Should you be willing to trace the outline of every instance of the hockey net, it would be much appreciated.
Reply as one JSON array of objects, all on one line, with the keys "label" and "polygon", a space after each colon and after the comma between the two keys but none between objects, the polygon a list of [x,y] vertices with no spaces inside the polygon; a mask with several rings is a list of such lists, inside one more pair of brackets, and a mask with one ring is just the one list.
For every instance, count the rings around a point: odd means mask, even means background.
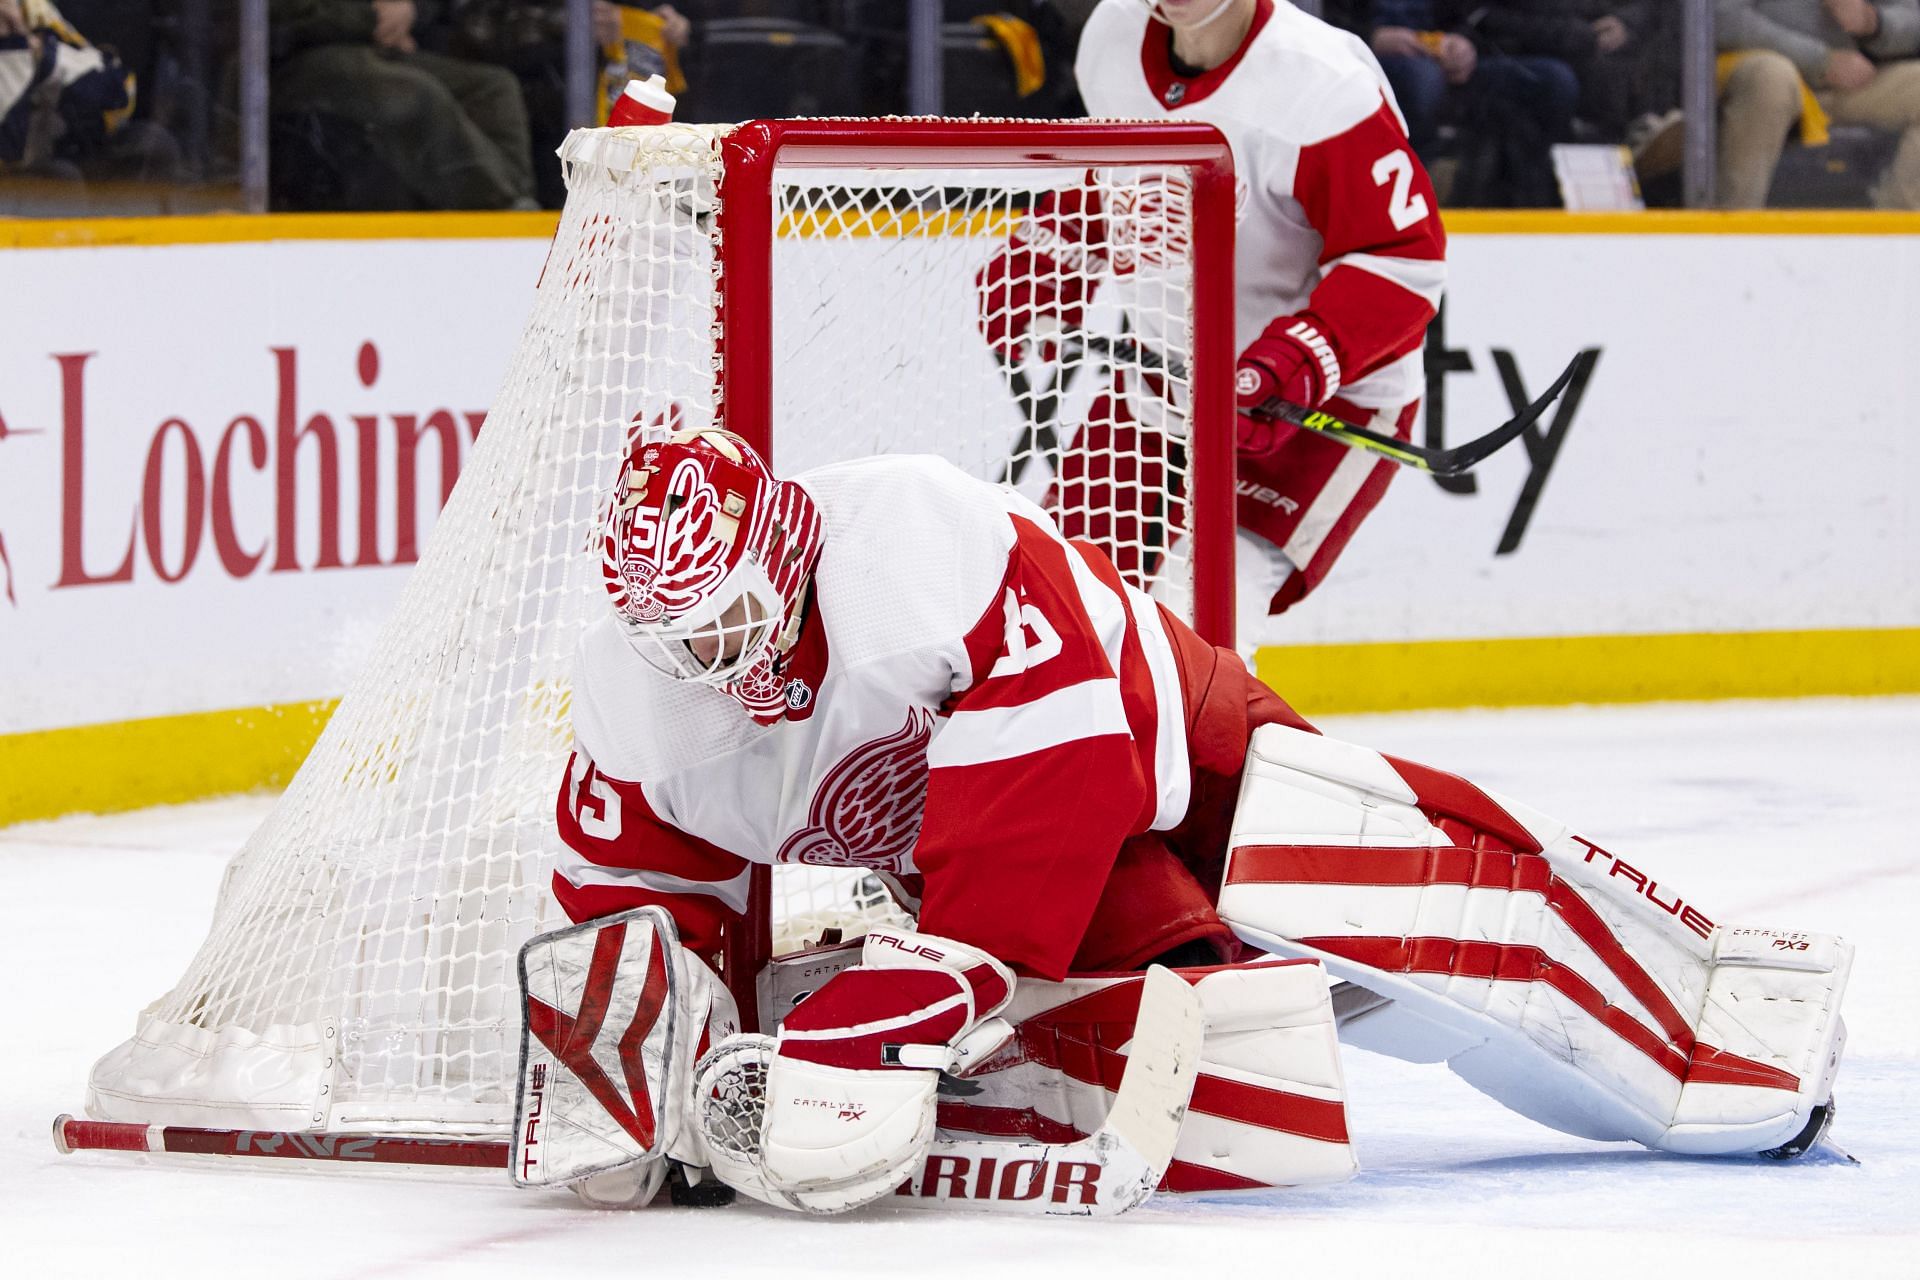
[{"label": "hockey net", "polygon": [[[510,1125],[520,1032],[515,961],[529,936],[564,923],[550,896],[555,799],[570,747],[568,671],[580,631],[606,607],[592,538],[629,435],[719,423],[756,441],[783,475],[836,459],[886,452],[938,452],[979,477],[1014,484],[1132,565],[1131,573],[1224,642],[1231,628],[1231,166],[1218,135],[1201,126],[922,121],[789,122],[579,131],[566,144],[569,196],[520,345],[475,450],[376,648],[287,792],[227,868],[208,937],[176,986],[141,1013],[135,1035],[95,1064],[87,1101],[94,1118],[251,1129],[500,1134]],[[1130,293],[1112,284],[1117,255],[1083,255],[1090,307],[1012,366],[998,361],[981,338],[975,277],[1038,201],[1097,190],[1110,238],[1144,234],[1181,252]],[[894,910],[882,884],[858,870],[783,867],[756,879],[753,906],[728,950],[728,982],[749,1002],[758,961],[837,929],[850,937]],[[1137,432],[1145,360],[1194,375],[1154,380],[1162,430]],[[1130,361],[1126,335],[1146,331],[1165,349]],[[1059,476],[1076,465],[1101,479],[1068,493]],[[1103,392],[1134,374],[1130,412]]]}]

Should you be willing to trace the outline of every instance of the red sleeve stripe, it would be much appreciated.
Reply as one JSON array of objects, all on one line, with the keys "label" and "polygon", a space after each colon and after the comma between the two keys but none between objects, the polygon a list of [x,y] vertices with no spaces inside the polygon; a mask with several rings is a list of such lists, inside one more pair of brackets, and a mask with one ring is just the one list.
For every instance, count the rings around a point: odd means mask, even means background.
[{"label": "red sleeve stripe", "polygon": [[[1323,263],[1355,251],[1385,252],[1398,257],[1445,260],[1445,229],[1429,176],[1416,159],[1400,121],[1382,95],[1378,109],[1343,132],[1301,147],[1292,188],[1310,222],[1323,238]],[[1397,154],[1405,163],[1396,167],[1390,158]]]},{"label": "red sleeve stripe", "polygon": [[1010,514],[1016,537],[1011,571],[996,610],[989,610],[975,630],[992,629],[992,643],[978,648],[968,642],[969,659],[977,659],[972,686],[953,704],[972,710],[1021,704],[1053,690],[1116,674],[1115,660],[1129,619],[1121,599],[1096,586],[1090,593],[1081,579],[1078,563],[1063,540],[1017,515]]},{"label": "red sleeve stripe", "polygon": [[1008,616],[1008,601],[1018,599],[1012,585],[1022,564],[1017,549],[1008,562],[1007,569],[987,608],[962,640],[968,665],[964,675],[965,683],[957,685],[955,695],[966,692],[986,676],[1004,645],[1010,622]]},{"label": "red sleeve stripe", "polygon": [[1161,617],[1160,606],[1142,592],[1128,590],[1124,593],[1134,618],[1138,651],[1152,689],[1153,755],[1142,763],[1150,766],[1155,783],[1157,802],[1151,830],[1171,830],[1186,819],[1191,796],[1191,767],[1186,734],[1186,707],[1179,663]]},{"label": "red sleeve stripe", "polygon": [[1447,269],[1443,261],[1360,252],[1339,256],[1324,266],[1327,274],[1343,266],[1369,272],[1424,300],[1430,310],[1437,309],[1445,284]]},{"label": "red sleeve stripe", "polygon": [[1337,349],[1348,384],[1354,384],[1409,352],[1423,340],[1426,328],[1436,313],[1435,302],[1382,274],[1345,263],[1328,269],[1313,292],[1309,308]]},{"label": "red sleeve stripe", "polygon": [[1124,603],[1128,616],[1117,653],[1111,654],[1120,679],[1122,697],[1144,777],[1154,780],[1155,808],[1149,829],[1170,830],[1185,819],[1190,798],[1191,774],[1185,731],[1186,717],[1178,664],[1154,601],[1124,583],[1110,558],[1091,544],[1074,541],[1072,561],[1076,577],[1089,580],[1082,589],[1089,592],[1096,585]]},{"label": "red sleeve stripe", "polygon": [[1090,681],[1058,689],[1023,704],[956,711],[934,737],[926,756],[929,768],[958,767],[1010,759],[1088,738],[1129,734],[1129,725],[1121,701],[1118,683],[1110,678]]}]

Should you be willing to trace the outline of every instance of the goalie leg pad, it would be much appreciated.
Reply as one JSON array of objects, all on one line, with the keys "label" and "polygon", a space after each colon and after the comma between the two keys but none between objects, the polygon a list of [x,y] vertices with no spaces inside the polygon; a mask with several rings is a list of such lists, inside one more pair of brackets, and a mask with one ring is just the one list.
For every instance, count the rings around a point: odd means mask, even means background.
[{"label": "goalie leg pad", "polygon": [[670,915],[651,906],[539,935],[522,947],[519,964],[525,1022],[510,1169],[521,1186],[577,1186],[583,1200],[601,1207],[637,1207],[649,1201],[667,1176],[667,1157],[700,1166],[706,1162],[689,1116],[694,1060],[709,1040],[738,1030],[732,996],[703,961],[681,947]]},{"label": "goalie leg pad", "polygon": [[1252,736],[1219,912],[1243,939],[1278,954],[1319,958],[1331,972],[1393,1001],[1343,1026],[1348,1042],[1416,1061],[1442,1060],[1470,1083],[1513,1109],[1565,1132],[1693,1154],[1760,1153],[1790,1141],[1829,1098],[1844,1034],[1838,1013],[1853,948],[1830,936],[1720,927],[1674,890],[1543,815],[1483,792],[1462,779],[1348,744],[1270,724]]},{"label": "goalie leg pad", "polygon": [[[1345,1180],[1358,1169],[1346,1128],[1344,1085],[1325,971],[1312,962],[1267,963],[1175,970],[1198,994],[1206,1020],[1198,1076],[1161,1190],[1181,1192],[1321,1184]],[[1015,1039],[964,1078],[964,1093],[943,1097],[938,1111],[941,1137],[1073,1142],[1100,1128],[1125,1070],[1144,974],[1075,975],[1057,983],[1024,978],[1006,1015],[1016,1022]]]}]

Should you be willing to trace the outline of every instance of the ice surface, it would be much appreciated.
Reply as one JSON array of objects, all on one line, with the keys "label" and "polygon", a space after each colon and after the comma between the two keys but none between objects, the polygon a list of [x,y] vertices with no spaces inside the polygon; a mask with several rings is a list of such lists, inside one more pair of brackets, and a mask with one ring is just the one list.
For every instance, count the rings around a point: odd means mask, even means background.
[{"label": "ice surface", "polygon": [[1909,924],[1920,901],[1920,863],[1908,823],[1920,759],[1920,698],[1351,717],[1325,722],[1329,732],[1466,775],[1566,820],[1727,921],[1842,932],[1860,948],[1847,1004],[1850,1041],[1834,1137],[1862,1163],[1687,1160],[1561,1136],[1502,1111],[1445,1072],[1349,1053],[1350,1118],[1365,1171],[1346,1185],[1313,1191],[1157,1199],[1127,1218],[1100,1224],[870,1210],[844,1220],[806,1220],[753,1206],[596,1215],[562,1194],[519,1193],[494,1174],[449,1180],[359,1171],[329,1175],[96,1153],[58,1157],[47,1136],[54,1113],[79,1110],[88,1064],[130,1031],[137,1009],[172,983],[203,935],[223,862],[273,802],[252,798],[0,829],[0,955],[12,994],[0,1105],[0,1264],[10,1276],[538,1277],[631,1276],[1144,1277],[1609,1277],[1707,1272],[1920,1277],[1920,962]]}]

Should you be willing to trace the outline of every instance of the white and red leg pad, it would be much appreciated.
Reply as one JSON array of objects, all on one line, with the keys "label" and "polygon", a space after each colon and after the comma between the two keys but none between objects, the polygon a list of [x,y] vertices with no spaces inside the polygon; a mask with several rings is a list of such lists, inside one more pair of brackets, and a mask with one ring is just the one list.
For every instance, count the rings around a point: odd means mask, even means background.
[{"label": "white and red leg pad", "polygon": [[666,1158],[704,1165],[690,1113],[694,1062],[711,1041],[738,1032],[733,998],[706,964],[679,944],[672,918],[662,909],[650,906],[540,935],[523,946],[518,966],[526,1017],[510,1170],[520,1186],[572,1186],[590,1203],[634,1208],[651,1198],[666,1175]]},{"label": "white and red leg pad", "polygon": [[[1311,962],[1279,962],[1174,971],[1195,987],[1206,1015],[1200,1069],[1173,1156],[1159,1188],[1165,1191],[1209,1191],[1327,1183],[1348,1179],[1358,1168],[1345,1126],[1344,1087],[1325,971]],[[942,1097],[938,1113],[942,1137],[1031,1139],[1051,1143],[1074,1142],[1101,1128],[1126,1065],[1144,974],[1072,976],[1058,983],[1024,978],[1006,1014],[1016,1024],[1014,1039],[964,1077],[973,1094]]]},{"label": "white and red leg pad", "polygon": [[1269,725],[1253,734],[1218,909],[1242,939],[1277,954],[1321,959],[1332,973],[1392,1000],[1342,1026],[1346,1042],[1414,1061],[1440,1061],[1506,1106],[1565,1132],[1693,1154],[1760,1152],[1782,1145],[1805,1128],[1811,1109],[1828,1101],[1844,1035],[1839,1012],[1853,948],[1833,936],[1719,927],[1678,891],[1533,810],[1491,796],[1459,777],[1283,726]]}]

